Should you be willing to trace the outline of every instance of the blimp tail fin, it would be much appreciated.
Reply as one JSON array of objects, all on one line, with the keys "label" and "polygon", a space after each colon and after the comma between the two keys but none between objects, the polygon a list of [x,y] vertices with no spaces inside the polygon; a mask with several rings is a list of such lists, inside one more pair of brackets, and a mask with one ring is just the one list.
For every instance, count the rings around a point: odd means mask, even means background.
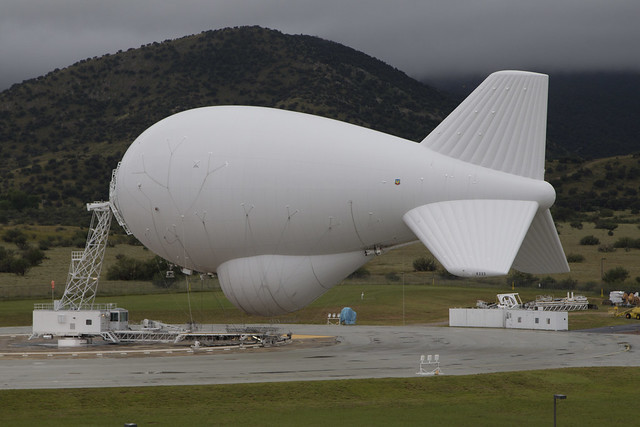
[{"label": "blimp tail fin", "polygon": [[442,154],[474,164],[518,175],[536,179],[544,179],[548,82],[548,75],[519,71],[501,71],[492,74],[482,83],[433,131],[421,142],[427,147]]},{"label": "blimp tail fin", "polygon": [[[455,200],[427,204],[408,211],[403,217],[405,223],[450,273],[465,277],[479,277],[503,275],[507,274],[520,250],[522,243],[529,234],[530,226],[538,209],[538,203],[534,201],[510,200]],[[535,261],[535,253],[531,252],[532,257]]]},{"label": "blimp tail fin", "polygon": [[569,272],[569,266],[550,212],[548,209],[546,211],[538,212],[535,217],[513,263],[512,267],[525,273],[546,274]]},{"label": "blimp tail fin", "polygon": [[[418,207],[404,215],[405,222],[451,274],[473,276],[507,274],[510,267],[529,273],[556,273],[570,271],[549,209],[537,213],[538,203],[522,201],[475,200],[462,200],[437,203]],[[492,74],[474,91],[430,134],[421,142],[424,146],[441,154],[473,164],[512,174],[540,180],[544,179],[548,82],[548,75],[518,71],[501,71]]]}]

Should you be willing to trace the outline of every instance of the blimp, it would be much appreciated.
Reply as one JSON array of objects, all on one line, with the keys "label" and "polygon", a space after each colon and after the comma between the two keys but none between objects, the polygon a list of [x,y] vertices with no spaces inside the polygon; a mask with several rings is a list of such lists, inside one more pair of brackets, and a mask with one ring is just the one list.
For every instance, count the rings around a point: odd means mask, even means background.
[{"label": "blimp", "polygon": [[332,119],[279,109],[249,106],[211,106],[180,112],[153,124],[130,145],[114,173],[110,195],[111,206],[119,223],[149,249],[174,264],[193,271],[216,274],[226,297],[238,308],[252,315],[274,316],[302,309],[378,254],[419,239],[450,273],[468,278],[507,275],[510,269],[537,274],[568,272],[569,267],[549,209],[556,198],[554,188],[544,180],[548,75],[521,71],[501,71],[490,75],[420,143]]}]

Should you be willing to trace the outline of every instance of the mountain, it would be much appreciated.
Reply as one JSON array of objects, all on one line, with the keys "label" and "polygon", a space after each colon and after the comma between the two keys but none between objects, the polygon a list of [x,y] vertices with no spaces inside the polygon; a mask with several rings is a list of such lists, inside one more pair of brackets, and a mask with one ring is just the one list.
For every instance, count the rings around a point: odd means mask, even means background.
[{"label": "mountain", "polygon": [[17,84],[0,94],[0,223],[27,217],[36,222],[65,223],[78,220],[83,203],[107,198],[111,172],[131,142],[150,125],[171,114],[201,106],[228,104],[268,106],[316,114],[349,122],[417,141],[425,137],[455,106],[453,100],[436,90],[409,77],[400,71],[370,56],[339,44],[311,36],[291,35],[258,27],[242,27],[212,31],[81,61],[64,69],[57,69],[44,76]]},{"label": "mountain", "polygon": [[[241,27],[212,31],[85,60],[11,87],[0,94],[0,222],[35,222],[45,224],[86,224],[89,218],[83,203],[107,199],[111,173],[132,141],[145,129],[166,116],[195,107],[229,104],[267,106],[316,114],[368,127],[415,141],[423,139],[485,76],[434,84],[441,90],[415,80],[402,72],[363,53],[337,43],[310,36],[292,35],[258,27]],[[637,157],[604,160],[595,167],[588,159],[638,152],[636,141],[640,131],[640,74],[615,74],[551,75],[547,155],[550,160],[548,177],[558,188],[557,205],[576,212],[601,208],[637,210]],[[625,166],[626,184],[612,179],[620,167]]]},{"label": "mountain", "polygon": [[[559,73],[547,72],[550,76],[549,85],[548,130],[548,153],[553,159],[566,156],[579,157],[587,160],[604,157],[629,154],[640,152],[640,119],[640,72],[584,73]],[[430,81],[430,84],[459,99],[466,97],[486,76],[471,76],[464,78]]]}]

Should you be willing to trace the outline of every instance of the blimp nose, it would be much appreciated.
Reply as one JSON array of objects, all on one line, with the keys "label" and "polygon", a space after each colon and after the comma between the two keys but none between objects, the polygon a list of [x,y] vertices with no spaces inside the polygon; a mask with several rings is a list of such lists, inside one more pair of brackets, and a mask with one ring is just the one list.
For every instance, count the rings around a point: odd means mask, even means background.
[{"label": "blimp nose", "polygon": [[111,206],[111,209],[116,220],[126,233],[127,235],[131,235],[132,233],[122,215],[119,201],[118,197],[117,186],[119,171],[120,173],[121,162],[119,162],[116,168],[112,172],[112,178],[110,183],[109,192],[109,202]]}]

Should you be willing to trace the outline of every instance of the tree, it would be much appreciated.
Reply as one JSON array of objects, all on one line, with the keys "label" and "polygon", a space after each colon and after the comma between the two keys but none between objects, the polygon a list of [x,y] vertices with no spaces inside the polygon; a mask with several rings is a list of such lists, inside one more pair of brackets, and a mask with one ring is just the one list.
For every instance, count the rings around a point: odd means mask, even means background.
[{"label": "tree", "polygon": [[10,272],[23,277],[30,268],[29,261],[21,257],[17,257],[10,260],[9,268]]},{"label": "tree", "polygon": [[525,273],[514,270],[513,272],[506,277],[506,281],[509,286],[514,282],[516,287],[528,287],[533,285],[539,282],[539,278],[529,273]]},{"label": "tree", "polygon": [[348,276],[349,279],[365,278],[370,276],[370,272],[365,267],[361,267],[355,271]]},{"label": "tree", "polygon": [[567,262],[572,263],[579,263],[584,261],[585,259],[586,258],[582,255],[580,254],[570,253],[566,255],[567,261]]},{"label": "tree", "polygon": [[413,260],[413,266],[415,271],[435,271],[437,267],[435,260],[432,258],[425,257],[421,257]]},{"label": "tree", "polygon": [[580,241],[580,245],[596,245],[600,244],[600,242],[598,238],[592,235],[587,235],[589,236],[584,236]]}]

